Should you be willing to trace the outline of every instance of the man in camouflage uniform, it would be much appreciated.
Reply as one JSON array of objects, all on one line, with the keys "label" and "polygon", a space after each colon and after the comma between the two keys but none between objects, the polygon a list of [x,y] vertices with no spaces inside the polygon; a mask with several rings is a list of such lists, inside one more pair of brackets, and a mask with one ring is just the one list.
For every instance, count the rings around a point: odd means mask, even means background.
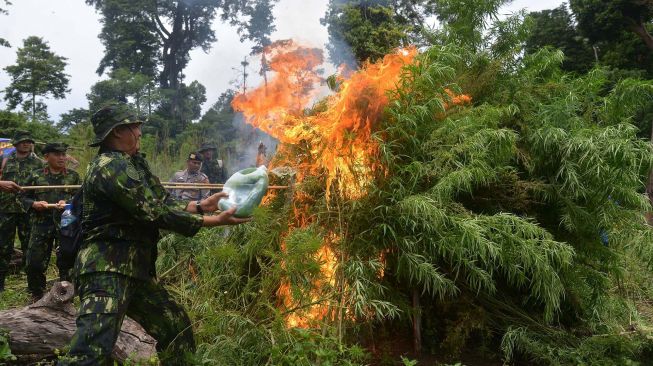
[{"label": "man in camouflage uniform", "polygon": [[113,365],[110,356],[125,315],[130,316],[157,340],[157,349],[164,364],[185,365],[195,349],[191,323],[187,314],[155,279],[156,247],[160,229],[170,230],[187,236],[194,235],[203,226],[231,225],[249,221],[233,217],[234,210],[226,211],[216,216],[201,216],[205,212],[215,212],[219,198],[227,197],[225,193],[217,193],[202,201],[181,202],[171,199],[157,177],[153,175],[145,158],[140,152],[141,122],[126,104],[116,103],[105,107],[96,112],[91,119],[96,137],[90,146],[101,146],[98,154],[90,164],[82,186],[84,209],[82,218],[83,240],[75,263],[76,289],[80,299],[80,307],[76,321],[77,329],[71,343],[70,351],[58,365]]},{"label": "man in camouflage uniform", "polygon": [[[34,300],[41,299],[46,286],[46,279],[45,275],[51,255],[53,245],[58,242],[62,209],[66,202],[72,198],[75,190],[60,190],[45,189],[27,191],[23,196],[24,209],[30,213],[31,234],[26,254],[26,269],[28,289]],[[48,165],[33,171],[27,181],[27,186],[76,185],[80,183],[80,178],[77,172],[66,168],[66,157],[67,145],[62,143],[47,143],[42,151]],[[66,265],[57,257],[57,265],[61,280],[70,280],[68,273],[71,269],[70,264]],[[47,207],[47,203],[58,203],[58,207],[53,209]]]},{"label": "man in camouflage uniform", "polygon": [[[176,172],[171,179],[170,182],[177,183],[209,183],[209,178],[203,173],[199,171],[202,165],[202,157],[197,153],[189,153],[187,161],[187,168],[184,170]],[[174,198],[187,201],[194,200],[199,200],[207,198],[210,194],[210,190],[188,189],[172,189],[171,194]]]},{"label": "man in camouflage uniform", "polygon": [[212,143],[203,143],[198,151],[202,155],[203,161],[201,172],[205,174],[208,178],[210,183],[217,184],[223,184],[227,179],[223,161],[219,159],[215,159],[217,154],[217,146]]},{"label": "man in camouflage uniform", "polygon": [[[17,195],[10,193],[0,192],[0,291],[4,290],[5,279],[13,251],[16,231],[17,231],[23,253],[26,253],[30,233],[29,216],[24,209]],[[0,179],[7,181],[12,181],[19,185],[25,185],[32,170],[42,167],[43,163],[33,152],[34,141],[29,133],[25,131],[17,131],[11,142],[17,149],[8,156],[2,158]]]}]

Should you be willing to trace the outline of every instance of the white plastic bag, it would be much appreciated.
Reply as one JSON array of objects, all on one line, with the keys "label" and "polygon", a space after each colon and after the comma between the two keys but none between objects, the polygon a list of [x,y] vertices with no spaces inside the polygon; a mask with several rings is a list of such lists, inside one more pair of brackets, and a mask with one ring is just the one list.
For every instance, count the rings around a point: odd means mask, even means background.
[{"label": "white plastic bag", "polygon": [[266,166],[261,166],[257,168],[250,168],[239,171],[233,174],[226,182],[223,188],[223,192],[230,194],[228,198],[219,200],[219,206],[220,210],[225,211],[234,206],[238,207],[234,216],[242,218],[251,216],[255,208],[259,206],[267,191],[269,181]]}]

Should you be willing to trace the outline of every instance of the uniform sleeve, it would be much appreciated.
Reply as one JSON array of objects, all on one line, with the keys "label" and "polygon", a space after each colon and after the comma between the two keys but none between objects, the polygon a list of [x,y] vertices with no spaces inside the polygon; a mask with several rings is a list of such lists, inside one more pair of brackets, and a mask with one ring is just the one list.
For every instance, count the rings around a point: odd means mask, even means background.
[{"label": "uniform sleeve", "polygon": [[[23,207],[26,212],[30,211],[32,209],[32,205],[35,200],[35,190],[27,190],[23,193],[19,193],[19,199]],[[25,186],[30,186],[34,185],[35,177],[34,173],[30,173],[29,177],[27,178]]]},{"label": "uniform sleeve", "polygon": [[[210,190],[200,190],[201,200],[208,198],[210,194]],[[210,183],[208,177],[205,176],[203,180],[200,182],[198,183],[202,183],[206,184]]]},{"label": "uniform sleeve", "polygon": [[146,188],[143,184],[134,165],[125,160],[116,159],[100,169],[97,181],[97,189],[130,215],[139,221],[153,224],[162,229],[170,230],[186,236],[191,236],[197,233],[202,225],[203,218],[178,209],[179,205],[154,197],[152,191]]}]

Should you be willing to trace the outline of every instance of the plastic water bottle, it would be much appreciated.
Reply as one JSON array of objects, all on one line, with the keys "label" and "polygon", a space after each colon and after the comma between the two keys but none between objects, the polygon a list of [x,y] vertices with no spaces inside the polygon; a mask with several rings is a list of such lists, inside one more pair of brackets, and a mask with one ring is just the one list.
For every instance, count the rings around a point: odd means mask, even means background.
[{"label": "plastic water bottle", "polygon": [[62,228],[66,227],[72,223],[77,219],[72,213],[72,204],[67,204],[64,206],[64,210],[61,216],[61,226]]}]

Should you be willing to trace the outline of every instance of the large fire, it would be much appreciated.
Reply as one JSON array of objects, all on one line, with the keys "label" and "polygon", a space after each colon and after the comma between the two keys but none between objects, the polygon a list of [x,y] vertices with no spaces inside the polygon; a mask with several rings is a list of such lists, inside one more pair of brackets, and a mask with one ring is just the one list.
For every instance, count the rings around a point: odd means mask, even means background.
[{"label": "large fire", "polygon": [[[266,48],[270,68],[275,74],[267,83],[247,93],[236,96],[231,104],[235,110],[243,113],[247,122],[279,140],[281,152],[276,156],[284,156],[284,150],[291,146],[302,145],[310,151],[310,159],[303,159],[298,166],[298,161],[273,159],[272,166],[290,165],[296,169],[298,183],[309,175],[325,177],[327,203],[333,191],[343,199],[355,199],[363,196],[375,173],[382,169],[377,158],[378,145],[372,137],[389,102],[389,92],[396,88],[405,66],[413,63],[418,51],[414,48],[401,49],[387,55],[380,62],[366,64],[359,70],[351,73],[347,77],[339,76],[337,91],[324,99],[307,114],[307,109],[318,95],[324,82],[320,67],[325,59],[321,50],[302,46],[290,41],[279,41]],[[322,266],[323,283],[335,284],[336,255],[333,248],[337,235],[330,233],[327,237],[321,250],[316,254]],[[309,326],[311,320],[324,318],[328,313],[328,306],[317,304],[305,311],[292,313],[286,318],[289,326]],[[295,222],[289,230],[309,224],[307,216],[310,198],[295,196]],[[295,307],[288,284],[283,284],[278,291],[287,310]],[[451,104],[469,103],[469,97],[450,94]],[[298,190],[297,195],[303,194]]]}]

